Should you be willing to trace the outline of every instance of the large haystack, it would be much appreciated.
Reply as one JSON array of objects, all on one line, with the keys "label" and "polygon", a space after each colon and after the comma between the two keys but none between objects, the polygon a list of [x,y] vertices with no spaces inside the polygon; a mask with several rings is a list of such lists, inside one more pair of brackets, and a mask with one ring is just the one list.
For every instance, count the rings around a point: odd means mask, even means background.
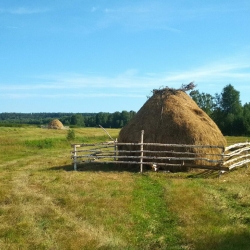
[{"label": "large haystack", "polygon": [[[147,143],[182,144],[195,145],[217,145],[225,146],[226,142],[221,132],[217,126],[205,112],[199,108],[197,104],[183,91],[166,88],[162,90],[156,90],[151,98],[150,97],[143,106],[131,120],[120,132],[118,142],[123,142],[127,143],[132,142],[140,142],[141,134],[141,130],[144,130],[144,142]],[[206,149],[206,153],[221,153],[221,150],[217,149]],[[120,149],[132,150],[135,149],[128,146],[124,146]],[[187,170],[186,166],[178,169],[174,168],[169,170]],[[190,150],[195,153],[201,149],[194,149]],[[191,164],[201,164],[201,162],[194,162]],[[148,146],[148,149],[152,150],[152,146]]]},{"label": "large haystack", "polygon": [[64,127],[61,121],[57,119],[52,120],[48,125],[48,128],[51,129],[63,129]]}]

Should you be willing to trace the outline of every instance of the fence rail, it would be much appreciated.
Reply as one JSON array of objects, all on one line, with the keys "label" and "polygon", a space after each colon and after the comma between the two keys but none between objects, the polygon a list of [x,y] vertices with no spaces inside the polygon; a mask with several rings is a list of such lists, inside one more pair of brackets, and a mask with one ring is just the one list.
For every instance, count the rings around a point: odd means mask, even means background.
[{"label": "fence rail", "polygon": [[230,170],[243,165],[248,165],[246,164],[250,163],[250,143],[248,142],[244,143],[240,143],[229,146],[225,148],[224,159],[224,163],[222,164]]}]

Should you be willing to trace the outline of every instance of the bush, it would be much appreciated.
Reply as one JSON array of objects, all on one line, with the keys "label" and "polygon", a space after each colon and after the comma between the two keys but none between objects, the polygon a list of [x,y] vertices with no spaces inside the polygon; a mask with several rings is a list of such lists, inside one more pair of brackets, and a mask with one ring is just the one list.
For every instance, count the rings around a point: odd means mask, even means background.
[{"label": "bush", "polygon": [[74,130],[70,129],[67,134],[67,140],[71,141],[75,139],[75,134]]}]

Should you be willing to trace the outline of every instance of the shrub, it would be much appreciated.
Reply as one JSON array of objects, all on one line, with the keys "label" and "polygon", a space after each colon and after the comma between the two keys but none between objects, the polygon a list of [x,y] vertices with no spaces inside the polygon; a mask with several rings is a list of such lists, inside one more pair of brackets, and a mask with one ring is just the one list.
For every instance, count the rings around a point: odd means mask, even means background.
[{"label": "shrub", "polygon": [[67,134],[67,140],[71,141],[75,139],[75,134],[74,130],[70,129]]}]

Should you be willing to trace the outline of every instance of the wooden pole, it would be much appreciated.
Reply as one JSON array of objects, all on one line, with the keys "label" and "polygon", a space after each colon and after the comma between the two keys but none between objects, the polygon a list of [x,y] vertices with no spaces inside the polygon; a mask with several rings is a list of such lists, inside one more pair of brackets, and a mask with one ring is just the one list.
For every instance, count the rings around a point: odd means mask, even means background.
[{"label": "wooden pole", "polygon": [[221,157],[221,164],[219,165],[223,166],[225,162],[225,155],[224,157],[225,153],[225,146],[222,150]]},{"label": "wooden pole", "polygon": [[108,130],[104,129],[101,125],[98,126],[101,128],[105,131],[112,141],[115,141],[110,135],[107,131]]},{"label": "wooden pole", "polygon": [[143,144],[144,134],[144,130],[142,130],[141,133],[141,144],[140,151],[141,149],[140,163],[140,173],[144,172],[143,171]]},{"label": "wooden pole", "polygon": [[114,144],[115,155],[114,160],[115,162],[117,159],[117,139],[116,137]]},{"label": "wooden pole", "polygon": [[77,151],[76,150],[77,146],[75,144],[74,146],[74,171],[78,170],[77,169]]}]

